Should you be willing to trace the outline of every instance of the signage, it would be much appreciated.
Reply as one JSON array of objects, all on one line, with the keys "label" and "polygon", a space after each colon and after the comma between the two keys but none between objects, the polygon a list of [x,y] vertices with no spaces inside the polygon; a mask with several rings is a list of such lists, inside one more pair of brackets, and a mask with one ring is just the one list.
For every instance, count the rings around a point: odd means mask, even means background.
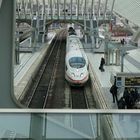
[{"label": "signage", "polygon": [[121,77],[117,77],[116,82],[116,86],[118,87],[122,87],[123,86],[122,83],[122,78]]},{"label": "signage", "polygon": [[125,86],[128,87],[140,87],[140,77],[125,77]]},{"label": "signage", "polygon": [[133,73],[119,72],[121,73],[116,73],[116,86],[119,87],[140,87],[140,73]]}]

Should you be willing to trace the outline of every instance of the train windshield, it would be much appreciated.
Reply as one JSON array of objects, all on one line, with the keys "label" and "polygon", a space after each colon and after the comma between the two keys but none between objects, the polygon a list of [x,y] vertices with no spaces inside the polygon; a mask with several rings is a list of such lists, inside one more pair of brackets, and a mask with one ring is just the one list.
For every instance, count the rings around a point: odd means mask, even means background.
[{"label": "train windshield", "polygon": [[69,63],[71,67],[76,68],[81,68],[85,66],[86,62],[84,58],[82,57],[72,57],[71,59],[70,57]]}]

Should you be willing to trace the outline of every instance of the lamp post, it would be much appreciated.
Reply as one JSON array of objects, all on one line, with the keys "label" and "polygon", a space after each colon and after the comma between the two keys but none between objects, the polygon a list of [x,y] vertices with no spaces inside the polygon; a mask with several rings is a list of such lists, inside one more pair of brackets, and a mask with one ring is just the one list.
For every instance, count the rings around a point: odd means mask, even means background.
[{"label": "lamp post", "polygon": [[125,40],[123,40],[125,39],[121,40],[122,47],[121,48],[121,72],[125,71],[124,70],[123,68],[124,66],[124,59],[125,53],[125,49],[124,44],[125,46]]},{"label": "lamp post", "polygon": [[121,51],[121,72],[125,71],[124,70],[123,68],[124,66],[124,58],[125,54],[124,51],[125,53],[124,48],[122,48]]}]

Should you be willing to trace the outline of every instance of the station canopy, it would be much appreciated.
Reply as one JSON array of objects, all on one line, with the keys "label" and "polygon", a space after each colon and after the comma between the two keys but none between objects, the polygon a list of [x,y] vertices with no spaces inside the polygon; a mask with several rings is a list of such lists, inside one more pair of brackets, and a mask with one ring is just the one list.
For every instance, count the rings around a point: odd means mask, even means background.
[{"label": "station canopy", "polygon": [[[77,3],[80,7],[81,8],[85,8],[85,5],[87,10],[92,10],[92,11],[100,9],[100,12],[104,13],[105,9],[110,10],[110,12],[113,8],[113,12],[117,13],[118,14],[138,26],[140,26],[140,0],[25,0],[27,3],[27,1],[35,4],[38,2],[41,6],[45,2],[46,5],[50,5],[48,4],[52,3],[52,5],[57,5],[58,2],[62,7],[65,3],[66,8],[71,5],[71,1],[73,6],[74,4],[75,6],[76,7]],[[19,1],[24,1],[22,0],[16,0]],[[108,6],[105,6],[106,5]]]}]

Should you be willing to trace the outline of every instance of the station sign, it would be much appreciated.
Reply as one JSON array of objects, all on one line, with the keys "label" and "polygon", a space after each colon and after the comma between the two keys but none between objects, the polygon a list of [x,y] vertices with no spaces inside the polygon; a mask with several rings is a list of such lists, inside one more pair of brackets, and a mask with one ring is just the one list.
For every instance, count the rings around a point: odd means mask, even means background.
[{"label": "station sign", "polygon": [[140,73],[117,73],[116,76],[116,86],[119,87],[140,87]]},{"label": "station sign", "polygon": [[140,87],[140,77],[125,77],[125,86],[130,87],[134,87],[135,86]]}]

